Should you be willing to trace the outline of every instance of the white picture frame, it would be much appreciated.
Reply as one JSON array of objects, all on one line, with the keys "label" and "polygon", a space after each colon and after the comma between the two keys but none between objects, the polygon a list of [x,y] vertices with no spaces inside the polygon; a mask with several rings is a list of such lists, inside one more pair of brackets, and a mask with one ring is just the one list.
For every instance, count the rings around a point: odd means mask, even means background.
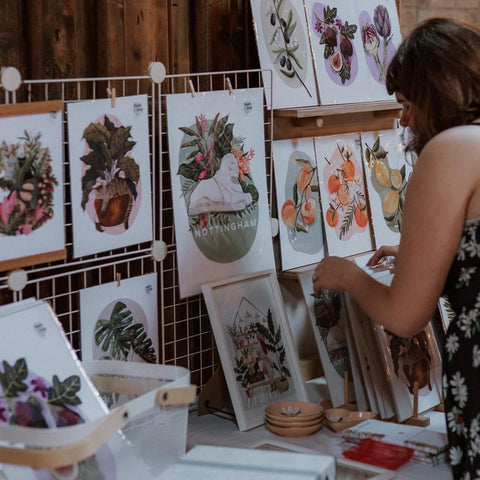
[{"label": "white picture frame", "polygon": [[202,289],[227,385],[239,430],[244,431],[263,424],[266,406],[279,401],[309,401],[303,379],[298,356],[285,312],[279,285],[275,271],[269,270],[263,272],[235,277],[222,281],[203,284]]}]

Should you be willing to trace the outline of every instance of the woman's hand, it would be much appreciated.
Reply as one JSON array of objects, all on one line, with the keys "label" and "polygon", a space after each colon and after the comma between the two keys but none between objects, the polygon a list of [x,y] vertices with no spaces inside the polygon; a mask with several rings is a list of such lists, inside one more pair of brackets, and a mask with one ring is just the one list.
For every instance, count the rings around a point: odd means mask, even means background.
[{"label": "woman's hand", "polygon": [[377,265],[384,257],[391,256],[396,257],[398,253],[398,245],[393,246],[381,246],[368,261],[365,265],[371,267]]},{"label": "woman's hand", "polygon": [[315,268],[312,279],[314,292],[315,294],[319,295],[322,289],[325,289],[341,291],[348,290],[347,282],[351,282],[354,278],[356,273],[361,270],[351,261],[343,258],[332,256],[327,256]]}]

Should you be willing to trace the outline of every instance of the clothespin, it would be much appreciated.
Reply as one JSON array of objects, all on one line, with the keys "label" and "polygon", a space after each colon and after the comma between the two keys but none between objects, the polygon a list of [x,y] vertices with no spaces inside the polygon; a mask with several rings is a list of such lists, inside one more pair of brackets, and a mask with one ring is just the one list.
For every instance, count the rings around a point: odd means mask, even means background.
[{"label": "clothespin", "polygon": [[226,86],[229,91],[229,95],[232,95],[233,93],[233,89],[229,77],[226,77],[225,82]]},{"label": "clothespin", "polygon": [[121,273],[119,272],[116,273],[117,287],[120,287],[121,283]]},{"label": "clothespin", "polygon": [[191,92],[192,98],[195,97],[195,92],[196,94],[195,89],[193,83],[191,79],[189,79],[188,84],[189,82],[189,87]]},{"label": "clothespin", "polygon": [[111,100],[111,107],[114,108],[115,108],[116,96],[116,90],[113,86],[113,88],[107,88],[107,92],[108,96]]}]

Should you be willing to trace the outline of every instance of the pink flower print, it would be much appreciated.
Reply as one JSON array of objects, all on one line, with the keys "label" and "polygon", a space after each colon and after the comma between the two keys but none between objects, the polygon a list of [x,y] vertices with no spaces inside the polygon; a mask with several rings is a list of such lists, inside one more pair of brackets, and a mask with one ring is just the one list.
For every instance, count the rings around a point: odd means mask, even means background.
[{"label": "pink flower print", "polygon": [[47,398],[48,394],[48,387],[44,379],[38,377],[31,380],[30,383],[34,388],[33,387],[33,392],[39,392],[40,394],[43,398]]},{"label": "pink flower print", "polygon": [[17,203],[17,192],[14,190],[0,205],[0,219],[5,227],[8,223],[9,218]]},{"label": "pink flower print", "polygon": [[37,206],[34,213],[34,224],[35,224],[48,214],[48,210],[40,206]]},{"label": "pink flower print", "polygon": [[198,164],[205,158],[203,154],[201,152],[197,154],[194,158],[195,162]]},{"label": "pink flower print", "polygon": [[205,169],[204,168],[200,174],[199,173],[198,180],[201,180],[206,176],[207,170]]},{"label": "pink flower print", "polygon": [[33,228],[31,224],[23,224],[25,225],[20,225],[16,232],[16,234],[22,234],[26,235],[30,234],[33,230]]},{"label": "pink flower print", "polygon": [[207,119],[205,115],[204,114],[200,114],[199,117],[197,117],[199,121],[200,121],[202,126],[202,130],[205,132],[208,132],[209,128]]}]

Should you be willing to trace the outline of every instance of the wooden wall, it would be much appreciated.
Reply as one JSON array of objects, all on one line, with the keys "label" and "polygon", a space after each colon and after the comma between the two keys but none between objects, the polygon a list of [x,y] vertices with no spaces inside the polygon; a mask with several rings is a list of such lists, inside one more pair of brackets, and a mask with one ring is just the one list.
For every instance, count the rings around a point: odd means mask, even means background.
[{"label": "wooden wall", "polygon": [[150,61],[162,61],[169,74],[181,73],[231,70],[258,67],[258,61],[248,0],[1,0],[0,5],[0,16],[2,23],[0,34],[0,66],[16,66],[25,79],[74,78],[109,76],[140,75],[147,74]]}]

